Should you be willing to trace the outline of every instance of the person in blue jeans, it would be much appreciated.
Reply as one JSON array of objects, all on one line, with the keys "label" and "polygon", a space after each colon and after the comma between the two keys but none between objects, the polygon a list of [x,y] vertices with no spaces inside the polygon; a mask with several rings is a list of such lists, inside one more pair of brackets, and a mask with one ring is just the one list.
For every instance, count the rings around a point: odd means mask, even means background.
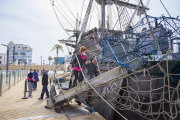
[{"label": "person in blue jeans", "polygon": [[37,88],[37,82],[39,81],[38,74],[36,71],[36,69],[34,69],[33,76],[34,80],[35,80],[33,84],[33,90],[34,92]]},{"label": "person in blue jeans", "polygon": [[45,98],[49,98],[48,85],[48,74],[44,71],[46,70],[42,70],[43,74],[42,79],[42,84],[43,86],[41,96],[41,97],[37,99],[42,100],[43,100],[44,93],[46,92],[46,96],[48,96]]}]

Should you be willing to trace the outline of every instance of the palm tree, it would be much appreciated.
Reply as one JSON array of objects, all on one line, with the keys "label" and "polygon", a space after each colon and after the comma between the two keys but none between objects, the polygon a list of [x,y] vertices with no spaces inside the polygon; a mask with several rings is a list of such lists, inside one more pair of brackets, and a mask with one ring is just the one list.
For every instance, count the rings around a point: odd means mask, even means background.
[{"label": "palm tree", "polygon": [[63,49],[64,48],[60,45],[56,44],[56,46],[55,44],[51,51],[56,50],[57,55],[56,62],[56,67],[57,69],[57,64],[58,52],[60,51],[64,52]]},{"label": "palm tree", "polygon": [[48,57],[49,63],[50,66],[50,61],[54,59],[50,56]]},{"label": "palm tree", "polygon": [[52,58],[54,59],[54,64],[56,64],[57,58],[57,57]]}]

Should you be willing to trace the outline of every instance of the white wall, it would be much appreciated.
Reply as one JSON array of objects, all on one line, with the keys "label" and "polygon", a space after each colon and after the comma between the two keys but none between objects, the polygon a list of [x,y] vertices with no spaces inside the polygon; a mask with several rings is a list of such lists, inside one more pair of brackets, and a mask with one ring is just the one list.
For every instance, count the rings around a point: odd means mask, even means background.
[{"label": "white wall", "polygon": [[67,68],[70,64],[71,59],[71,55],[65,55],[65,61],[66,61],[64,65],[65,72],[66,70],[67,72]]},{"label": "white wall", "polygon": [[70,64],[70,62],[65,62],[64,67],[65,71],[67,71],[67,68]]},{"label": "white wall", "polygon": [[65,61],[70,60],[71,60],[71,55],[65,55]]},{"label": "white wall", "polygon": [[6,53],[0,53],[0,55],[2,58],[1,60],[0,58],[1,63],[0,66],[5,65],[6,65]]}]

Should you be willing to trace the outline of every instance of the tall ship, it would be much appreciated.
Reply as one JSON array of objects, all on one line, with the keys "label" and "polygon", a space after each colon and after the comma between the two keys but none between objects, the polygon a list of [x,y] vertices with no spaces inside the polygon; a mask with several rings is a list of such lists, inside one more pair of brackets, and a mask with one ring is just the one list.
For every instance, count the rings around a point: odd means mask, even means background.
[{"label": "tall ship", "polygon": [[[108,120],[180,120],[180,93],[179,83],[180,75],[180,51],[179,47],[180,33],[180,18],[173,18],[168,12],[169,16],[163,16],[154,17],[147,14],[150,10],[148,7],[150,0],[70,0],[66,1],[50,0],[50,2],[57,18],[62,28],[68,36],[68,39],[59,40],[59,42],[65,44],[69,53],[73,58],[77,58],[80,47],[85,46],[88,50],[86,57],[89,62],[92,57],[96,60],[96,65],[99,71],[93,79],[89,80],[88,72],[86,67],[81,71],[85,79],[75,87],[72,88],[72,83],[74,79],[73,71],[69,72],[65,77],[69,78],[69,84],[66,88],[59,84],[59,91],[57,92],[54,85],[52,85],[50,90],[51,96],[47,103],[46,109],[54,107],[56,111],[60,110],[64,103],[68,103],[72,99],[76,99],[78,104],[84,103],[89,111],[90,112],[97,112]],[[167,10],[162,1],[160,0],[165,10]],[[61,82],[61,78],[57,79],[57,83]]]}]

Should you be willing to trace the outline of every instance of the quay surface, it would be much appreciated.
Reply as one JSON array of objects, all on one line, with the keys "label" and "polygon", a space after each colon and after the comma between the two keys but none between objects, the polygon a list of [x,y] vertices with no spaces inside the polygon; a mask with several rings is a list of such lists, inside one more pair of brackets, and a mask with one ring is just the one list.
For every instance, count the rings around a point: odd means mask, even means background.
[{"label": "quay surface", "polygon": [[[105,120],[104,118],[97,113],[93,114],[89,113],[86,109],[83,108],[86,107],[82,104],[81,106],[78,106],[78,104],[72,101],[69,105],[67,104],[66,103],[63,107],[63,112],[61,113],[56,113],[54,109],[45,109],[47,99],[39,100],[38,99],[40,96],[42,88],[41,82],[40,80],[37,84],[37,90],[35,91],[33,91],[33,96],[32,98],[24,99],[20,99],[23,97],[24,93],[24,87],[25,79],[24,79],[22,80],[14,86],[11,87],[10,90],[5,91],[0,98],[0,120],[10,120],[14,119],[23,120],[29,120],[33,119],[40,120],[57,120],[55,119],[62,120]],[[28,92],[27,91],[26,96],[28,96]],[[46,95],[43,96],[46,97]],[[41,81],[41,76],[40,79]]]}]

